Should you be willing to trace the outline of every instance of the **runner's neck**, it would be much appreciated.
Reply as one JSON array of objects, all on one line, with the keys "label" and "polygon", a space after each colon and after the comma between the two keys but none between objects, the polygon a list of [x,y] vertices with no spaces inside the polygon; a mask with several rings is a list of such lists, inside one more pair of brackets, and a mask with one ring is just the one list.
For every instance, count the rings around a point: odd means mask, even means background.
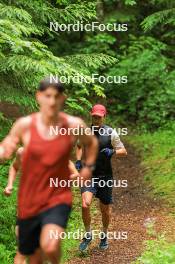
[{"label": "runner's neck", "polygon": [[44,113],[40,112],[39,113],[39,117],[44,126],[48,126],[48,127],[52,125],[53,126],[55,126],[59,124],[60,123],[60,119],[59,112],[56,113],[55,116],[50,117],[45,115]]},{"label": "runner's neck", "polygon": [[102,124],[99,126],[92,124],[91,123],[91,127],[95,126],[96,127],[99,129],[105,125],[103,124]]}]

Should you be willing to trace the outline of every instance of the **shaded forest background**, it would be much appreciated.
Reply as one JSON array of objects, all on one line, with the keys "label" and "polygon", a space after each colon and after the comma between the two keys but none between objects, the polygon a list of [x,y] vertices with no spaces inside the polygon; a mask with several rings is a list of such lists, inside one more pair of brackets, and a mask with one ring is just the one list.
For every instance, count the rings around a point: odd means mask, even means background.
[{"label": "shaded forest background", "polygon": [[[72,113],[86,115],[94,102],[102,102],[106,104],[110,113],[114,116],[119,123],[130,125],[135,124],[145,130],[153,130],[171,123],[175,115],[175,72],[174,68],[175,56],[174,42],[175,10],[175,1],[158,0],[140,1],[128,0],[80,1],[71,1],[67,0],[53,1],[40,0],[26,1],[22,0],[14,1],[0,1],[0,67],[1,89],[1,101],[9,101],[33,111],[36,107],[33,95],[39,80],[50,73],[60,76],[74,76],[78,74],[89,78],[89,84],[84,83],[79,84],[71,83],[67,85],[68,100],[66,110]],[[58,32],[50,31],[50,22],[57,22],[61,24],[77,23],[79,21],[86,23],[97,21],[105,24],[112,23],[128,23],[128,32]],[[92,83],[91,74],[96,74],[108,76],[127,76],[128,82],[124,84]],[[4,119],[3,113],[0,119]]]},{"label": "shaded forest background", "polygon": [[[88,79],[89,83],[66,83],[66,93],[68,97],[65,107],[66,112],[88,118],[89,111],[93,103],[102,103],[106,105],[109,113],[107,122],[111,125],[130,128],[136,133],[129,134],[128,141],[138,149],[142,155],[142,161],[145,168],[145,180],[151,187],[151,195],[164,199],[175,208],[175,147],[175,61],[175,0],[102,0],[97,1],[65,0],[34,0],[30,1],[22,0],[0,0],[0,140],[5,135],[16,118],[36,110],[37,106],[34,95],[39,81],[45,76],[50,74],[67,77],[79,75]],[[0,262],[4,264],[11,264],[16,251],[16,242],[14,230],[15,226],[17,183],[14,187],[14,194],[9,198],[5,198],[3,192],[6,185],[8,172],[11,161],[7,161],[0,165],[1,182],[0,187],[0,205],[1,209],[0,218],[1,231],[0,236]],[[102,32],[98,31],[92,32],[58,32],[50,31],[50,22],[57,22],[61,24],[74,24],[79,21],[85,24],[97,21],[106,25],[110,23],[127,24],[129,30],[124,32],[108,31]],[[138,263],[174,263],[175,256],[174,243],[160,239],[156,241],[148,240],[148,247]],[[127,83],[105,83],[93,82],[91,75],[96,74],[107,76],[127,76]],[[80,208],[80,201],[76,198],[75,204],[80,211],[74,209],[68,229],[75,230],[82,227]],[[77,241],[71,240],[66,240],[65,246],[64,261],[72,257],[78,246]],[[175,216],[174,209],[170,215]]]}]

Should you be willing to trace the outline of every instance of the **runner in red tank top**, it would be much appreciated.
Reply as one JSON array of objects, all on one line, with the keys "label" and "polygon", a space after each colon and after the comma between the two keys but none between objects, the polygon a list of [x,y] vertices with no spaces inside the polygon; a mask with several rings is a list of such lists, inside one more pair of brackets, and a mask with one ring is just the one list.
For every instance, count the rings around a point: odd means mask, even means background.
[{"label": "runner in red tank top", "polygon": [[[73,136],[68,135],[64,135],[58,136],[53,139],[44,139],[39,134],[37,130],[37,119],[39,118],[37,113],[31,115],[30,140],[28,145],[25,150],[23,157],[22,164],[22,173],[19,190],[18,199],[18,214],[19,218],[23,219],[31,217],[49,208],[62,203],[66,204],[71,206],[72,202],[72,198],[71,191],[69,187],[55,188],[47,188],[50,184],[50,178],[56,179],[59,175],[59,180],[64,180],[68,181],[70,174],[69,168],[68,167],[73,140]],[[62,119],[62,123],[61,127],[68,128],[68,122],[65,114],[61,113],[58,115]]]},{"label": "runner in red tank top", "polygon": [[[64,103],[65,99],[63,85],[59,82],[50,82],[50,78],[46,78],[40,82],[36,97],[40,107],[40,112],[21,118],[15,122],[10,132],[0,145],[0,159],[9,159],[17,147],[18,143],[22,143],[24,147],[22,162],[22,172],[18,194],[18,212],[19,234],[19,250],[21,254],[29,256],[30,263],[44,263],[38,256],[38,250],[41,249],[45,258],[46,258],[53,264],[59,263],[60,259],[60,239],[50,239],[50,230],[58,235],[66,228],[69,215],[71,210],[72,200],[72,196],[70,188],[67,184],[65,187],[58,185],[58,187],[50,186],[50,179],[59,179],[59,184],[61,180],[69,181],[70,171],[68,167],[71,151],[77,138],[87,147],[87,155],[84,168],[81,171],[80,176],[84,181],[90,178],[92,173],[91,170],[96,159],[98,142],[95,137],[86,133],[81,133],[77,136],[71,133],[72,129],[78,127],[85,130],[86,124],[79,118],[68,115],[60,111]],[[53,127],[59,127],[60,133],[62,129],[67,132],[52,135],[49,128]],[[15,259],[15,264],[21,264]]]}]

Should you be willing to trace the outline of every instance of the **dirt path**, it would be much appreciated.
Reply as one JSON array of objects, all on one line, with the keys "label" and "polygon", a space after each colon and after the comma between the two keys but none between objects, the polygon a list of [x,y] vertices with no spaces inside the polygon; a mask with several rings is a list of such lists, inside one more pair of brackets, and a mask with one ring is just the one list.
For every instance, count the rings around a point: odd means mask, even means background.
[{"label": "dirt path", "polygon": [[[161,232],[165,230],[168,234],[172,234],[173,223],[171,223],[171,219],[167,216],[167,210],[165,206],[163,206],[162,202],[155,200],[148,195],[148,187],[143,183],[144,168],[141,168],[140,163],[140,157],[136,153],[136,152],[131,146],[127,146],[128,152],[128,157],[121,160],[113,159],[113,164],[114,178],[120,180],[127,180],[128,184],[128,188],[114,188],[114,199],[113,212],[111,224],[109,231],[122,232],[127,232],[127,239],[123,240],[110,240],[110,245],[109,249],[105,251],[100,251],[97,247],[99,242],[96,238],[91,244],[88,257],[79,256],[66,263],[72,264],[76,263],[93,264],[109,263],[122,264],[129,264],[136,260],[143,250],[144,250],[143,241],[149,238],[146,231],[145,222],[150,221],[147,219],[154,219],[156,231]],[[101,226],[101,220],[100,215],[94,220],[93,218],[93,224],[97,225],[97,221]]]}]

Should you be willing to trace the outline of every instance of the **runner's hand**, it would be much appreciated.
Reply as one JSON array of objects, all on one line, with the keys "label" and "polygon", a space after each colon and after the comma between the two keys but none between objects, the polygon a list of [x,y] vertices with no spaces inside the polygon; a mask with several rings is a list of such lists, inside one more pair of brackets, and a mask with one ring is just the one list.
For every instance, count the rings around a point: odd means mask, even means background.
[{"label": "runner's hand", "polygon": [[7,196],[10,196],[12,193],[13,187],[12,186],[8,186],[8,184],[4,190],[4,194]]},{"label": "runner's hand", "polygon": [[106,148],[105,148],[100,151],[100,152],[105,154],[107,157],[111,157],[114,153],[115,152],[114,149]]},{"label": "runner's hand", "polygon": [[79,171],[82,169],[82,164],[81,160],[77,160],[75,164],[76,169]]},{"label": "runner's hand", "polygon": [[11,156],[16,149],[17,147],[17,145],[19,141],[17,137],[12,139],[10,136],[7,136],[4,140],[0,146],[0,159],[10,159],[11,157]]}]

